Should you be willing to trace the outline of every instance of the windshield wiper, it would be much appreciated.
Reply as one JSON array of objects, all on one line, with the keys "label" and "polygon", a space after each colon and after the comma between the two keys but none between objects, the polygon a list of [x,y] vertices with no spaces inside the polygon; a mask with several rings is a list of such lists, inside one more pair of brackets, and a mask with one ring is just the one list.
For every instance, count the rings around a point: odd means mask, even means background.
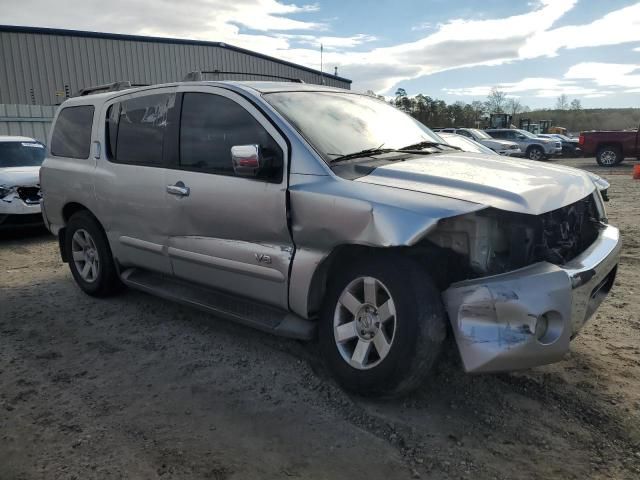
[{"label": "windshield wiper", "polygon": [[328,153],[328,155],[339,155],[335,158],[329,160],[329,163],[332,164],[340,161],[376,155],[387,153],[395,151],[394,149],[382,149],[383,144],[378,147],[371,148],[347,154],[334,154]]},{"label": "windshield wiper", "polygon": [[423,141],[415,144],[409,145],[398,149],[398,151],[405,151],[418,150],[425,149],[431,147],[446,147],[458,150],[462,150],[461,148],[445,143],[440,142],[428,141]]}]

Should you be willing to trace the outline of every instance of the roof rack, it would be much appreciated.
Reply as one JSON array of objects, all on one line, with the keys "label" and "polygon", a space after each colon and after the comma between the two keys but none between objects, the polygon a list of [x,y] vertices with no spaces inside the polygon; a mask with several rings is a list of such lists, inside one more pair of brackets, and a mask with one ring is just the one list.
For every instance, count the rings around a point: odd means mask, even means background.
[{"label": "roof rack", "polygon": [[138,83],[132,83],[129,81],[121,81],[100,85],[87,87],[80,90],[78,92],[75,96],[83,96],[114,91],[118,91],[132,88],[144,86],[148,86],[148,84]]},{"label": "roof rack", "polygon": [[246,72],[225,71],[217,70],[218,69],[210,71],[193,71],[188,73],[183,79],[183,81],[202,81],[205,74],[213,74],[220,75],[224,74],[231,75],[248,75],[252,76],[263,77],[273,79],[285,80],[296,83],[305,83],[302,79],[269,74]]}]

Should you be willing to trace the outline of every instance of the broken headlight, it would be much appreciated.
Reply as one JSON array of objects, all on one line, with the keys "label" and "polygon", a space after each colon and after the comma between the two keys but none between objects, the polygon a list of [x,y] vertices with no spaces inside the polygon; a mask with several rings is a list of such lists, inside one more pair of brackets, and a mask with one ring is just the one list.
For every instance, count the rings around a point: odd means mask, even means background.
[{"label": "broken headlight", "polygon": [[16,187],[0,186],[0,199],[1,199],[11,194],[16,192]]},{"label": "broken headlight", "polygon": [[501,260],[509,250],[509,240],[508,233],[503,227],[495,216],[474,213],[466,215],[445,219],[439,222],[438,228],[427,237],[429,241],[441,248],[447,249],[468,258],[469,266],[474,272],[484,274],[502,270]]},{"label": "broken headlight", "polygon": [[609,201],[608,190],[610,186],[609,182],[598,175],[590,172],[587,172],[589,176],[599,192],[601,196],[604,201]]}]

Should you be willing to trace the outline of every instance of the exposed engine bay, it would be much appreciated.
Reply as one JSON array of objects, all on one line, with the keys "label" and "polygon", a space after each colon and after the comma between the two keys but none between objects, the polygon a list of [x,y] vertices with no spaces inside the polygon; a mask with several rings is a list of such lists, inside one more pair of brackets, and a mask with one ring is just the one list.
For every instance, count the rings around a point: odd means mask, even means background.
[{"label": "exposed engine bay", "polygon": [[34,186],[0,186],[0,200],[9,203],[17,199],[22,200],[25,204],[32,205],[39,204],[42,197],[41,191],[39,185]]},{"label": "exposed engine bay", "polygon": [[420,247],[431,251],[429,258],[437,263],[444,262],[439,269],[443,286],[456,281],[503,273],[543,261],[559,265],[563,265],[581,253],[597,239],[599,229],[605,220],[603,207],[598,209],[596,193],[567,206],[539,215],[532,215],[508,212],[492,208],[440,221],[437,229],[427,236],[426,240],[420,243]]}]

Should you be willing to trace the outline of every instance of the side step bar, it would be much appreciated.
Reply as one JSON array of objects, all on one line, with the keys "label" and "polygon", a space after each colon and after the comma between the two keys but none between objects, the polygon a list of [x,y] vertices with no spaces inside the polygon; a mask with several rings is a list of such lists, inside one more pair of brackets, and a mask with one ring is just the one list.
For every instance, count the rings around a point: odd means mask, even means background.
[{"label": "side step bar", "polygon": [[275,307],[262,304],[168,276],[134,268],[125,270],[121,274],[121,280],[129,287],[193,307],[225,318],[247,326],[280,336],[304,340],[310,340],[314,338],[316,331],[316,323]]}]

